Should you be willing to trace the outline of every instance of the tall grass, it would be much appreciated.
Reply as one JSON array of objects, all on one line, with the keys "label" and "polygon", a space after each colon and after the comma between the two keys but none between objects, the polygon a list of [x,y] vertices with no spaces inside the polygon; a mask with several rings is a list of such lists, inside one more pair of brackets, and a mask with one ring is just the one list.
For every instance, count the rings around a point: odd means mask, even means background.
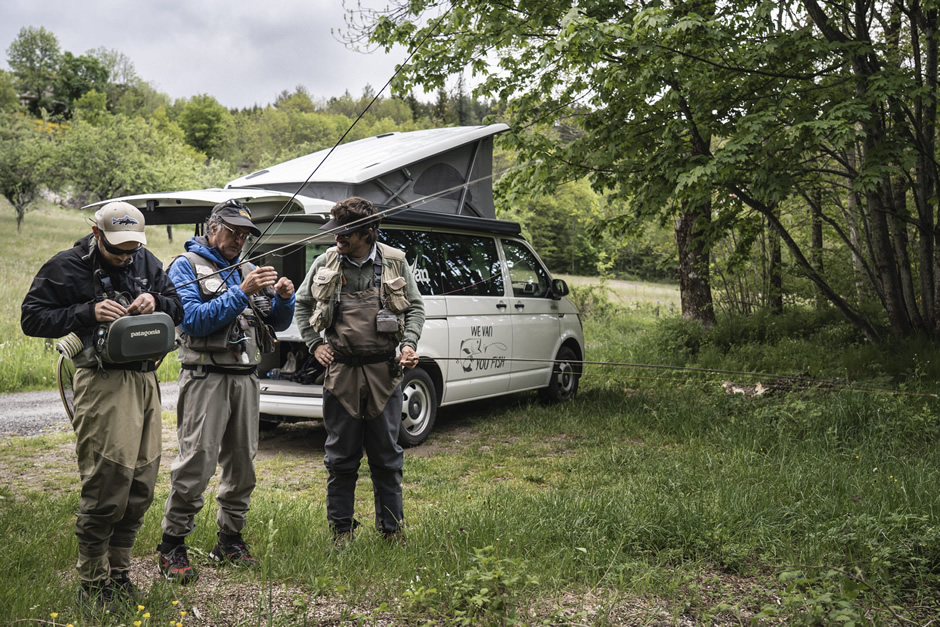
[{"label": "tall grass", "polygon": [[[594,365],[587,367],[578,398],[564,405],[544,406],[528,393],[440,411],[437,429],[425,446],[407,452],[405,471],[406,546],[389,545],[368,527],[374,512],[367,470],[364,466],[355,511],[366,528],[346,550],[332,550],[325,520],[321,432],[312,425],[291,425],[278,455],[261,458],[246,535],[263,566],[252,572],[223,571],[218,590],[205,581],[183,589],[159,580],[152,564],[144,581],[152,625],[177,618],[179,605],[200,608],[203,623],[288,625],[321,622],[472,624],[731,624],[778,621],[785,624],[926,623],[940,613],[940,416],[937,405],[937,360],[934,348],[910,342],[879,349],[854,340],[851,330],[829,316],[809,313],[770,320],[762,327],[726,322],[710,332],[641,303],[622,308],[598,299],[585,324],[589,360],[594,361],[847,378],[878,387],[784,385],[758,396],[728,395],[721,383],[728,378],[743,386],[770,382],[758,375]],[[0,536],[14,541],[0,543],[0,623],[43,619],[51,611],[74,614],[74,483],[61,490],[0,481]],[[60,435],[0,440],[0,472],[18,472],[32,458],[50,465]],[[148,513],[134,552],[148,557],[158,542],[170,460],[164,459],[154,505]],[[208,573],[207,551],[215,542],[215,505],[208,499],[190,543],[197,566]],[[96,618],[108,625],[131,624],[132,613]]]},{"label": "tall grass", "polygon": [[[41,338],[25,337],[19,325],[21,303],[37,272],[55,253],[72,247],[75,241],[90,233],[89,212],[63,209],[46,204],[27,213],[20,231],[16,230],[15,211],[5,199],[0,196],[0,328],[0,393],[52,388],[55,384],[55,367],[58,356],[51,343]],[[148,248],[165,263],[181,252],[183,242],[189,234],[184,227],[174,227],[174,241],[170,241],[165,226],[147,226]],[[178,370],[173,354],[160,367],[161,379],[175,378]]]}]

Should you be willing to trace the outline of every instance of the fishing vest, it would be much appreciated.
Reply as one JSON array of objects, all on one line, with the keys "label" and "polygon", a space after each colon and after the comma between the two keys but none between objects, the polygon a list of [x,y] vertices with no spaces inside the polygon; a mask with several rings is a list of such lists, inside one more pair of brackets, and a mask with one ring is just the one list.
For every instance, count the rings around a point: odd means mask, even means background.
[{"label": "fishing vest", "polygon": [[[342,279],[341,259],[335,246],[327,249],[324,265],[317,270],[310,283],[311,292],[316,304],[309,321],[315,333],[328,328],[333,324],[336,307],[339,298]],[[382,308],[388,309],[398,317],[398,330],[396,340],[400,341],[404,331],[404,321],[401,315],[411,306],[405,292],[406,282],[403,275],[404,265],[406,261],[404,252],[381,243],[377,243],[377,253],[382,259],[381,286],[379,296]]]},{"label": "fishing vest", "polygon": [[[241,311],[234,320],[206,336],[190,336],[177,326],[178,350],[178,358],[182,364],[195,366],[206,365],[214,365],[232,368],[251,368],[260,363],[267,332],[262,321],[249,306]],[[174,259],[170,265],[183,256],[190,264],[198,281],[199,293],[203,302],[209,302],[228,290],[226,283],[217,273],[216,265],[197,254],[187,251]],[[254,270],[255,266],[247,261],[242,264],[246,274]]]}]

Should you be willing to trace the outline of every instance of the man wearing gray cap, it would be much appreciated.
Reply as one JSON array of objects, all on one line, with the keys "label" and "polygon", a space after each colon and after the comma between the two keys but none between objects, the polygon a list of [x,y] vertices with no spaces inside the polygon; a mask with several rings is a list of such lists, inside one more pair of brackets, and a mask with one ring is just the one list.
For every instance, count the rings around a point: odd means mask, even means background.
[{"label": "man wearing gray cap", "polygon": [[[84,347],[75,357],[73,429],[76,435],[76,450],[81,478],[81,496],[76,524],[79,552],[77,568],[81,584],[79,599],[82,606],[108,610],[115,601],[135,601],[140,593],[128,578],[134,540],[153,497],[161,450],[161,397],[155,370],[159,357],[114,363],[102,340],[112,323],[127,316],[165,312],[177,325],[182,319],[183,307],[159,260],[147,250],[144,217],[138,209],[126,202],[110,202],[96,212],[91,234],[75,242],[74,248],[58,253],[38,271],[21,307],[21,327],[26,335],[53,338],[75,333]],[[171,325],[167,321],[167,337],[172,343]]]},{"label": "man wearing gray cap", "polygon": [[168,273],[180,291],[185,316],[178,328],[181,367],[177,414],[179,453],[171,468],[171,488],[165,507],[162,543],[158,546],[161,573],[169,580],[186,584],[199,576],[190,563],[185,539],[195,528],[195,517],[204,505],[203,494],[218,465],[222,466],[218,492],[218,542],[208,555],[216,561],[251,567],[255,562],[242,535],[255,482],[254,461],[258,445],[260,386],[255,370],[263,352],[273,351],[273,330],[286,330],[293,318],[294,286],[286,277],[278,278],[274,267],[257,267],[239,258],[248,235],[260,236],[247,206],[234,200],[215,205],[206,224],[206,235],[193,237],[185,243],[186,252],[172,263]]}]

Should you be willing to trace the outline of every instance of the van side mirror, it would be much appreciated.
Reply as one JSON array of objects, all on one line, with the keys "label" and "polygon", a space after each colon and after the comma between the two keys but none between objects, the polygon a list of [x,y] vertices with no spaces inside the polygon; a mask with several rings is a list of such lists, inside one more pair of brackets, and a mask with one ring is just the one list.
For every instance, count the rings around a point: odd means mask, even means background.
[{"label": "van side mirror", "polygon": [[569,289],[567,284],[564,280],[560,279],[553,279],[552,284],[552,288],[551,295],[552,299],[557,300],[564,296],[569,295]]}]

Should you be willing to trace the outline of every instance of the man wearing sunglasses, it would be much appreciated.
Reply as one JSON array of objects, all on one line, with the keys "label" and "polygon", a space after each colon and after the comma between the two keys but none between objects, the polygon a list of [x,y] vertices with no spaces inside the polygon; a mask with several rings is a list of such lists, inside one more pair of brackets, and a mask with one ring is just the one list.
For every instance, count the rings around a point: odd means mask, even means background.
[{"label": "man wearing sunglasses", "polygon": [[205,504],[203,494],[218,465],[222,466],[217,498],[218,542],[208,555],[214,560],[248,567],[256,563],[242,535],[256,478],[253,464],[258,445],[260,385],[255,371],[263,352],[273,351],[273,332],[287,329],[293,317],[295,287],[287,277],[278,278],[274,267],[257,267],[239,258],[248,235],[260,236],[247,206],[234,200],[215,205],[206,224],[206,235],[193,237],[185,243],[186,252],[171,263],[169,274],[180,292],[185,314],[178,331],[181,368],[177,415],[179,454],[171,468],[171,488],[165,507],[162,543],[158,546],[161,573],[169,580],[187,584],[199,577],[190,562],[185,539],[195,528],[195,517]]},{"label": "man wearing sunglasses", "polygon": [[88,608],[108,609],[116,602],[136,602],[139,592],[128,577],[134,540],[153,497],[161,450],[161,400],[154,360],[108,363],[106,353],[97,352],[96,332],[124,316],[165,312],[177,325],[183,317],[182,305],[160,261],[142,245],[146,244],[144,217],[138,209],[126,202],[110,202],[96,212],[90,234],[76,242],[73,248],[57,254],[38,271],[21,307],[21,328],[29,336],[56,338],[75,332],[85,349],[75,357],[73,426],[81,481],[81,493],[76,524],[79,553],[77,568],[80,582],[79,603]]}]

